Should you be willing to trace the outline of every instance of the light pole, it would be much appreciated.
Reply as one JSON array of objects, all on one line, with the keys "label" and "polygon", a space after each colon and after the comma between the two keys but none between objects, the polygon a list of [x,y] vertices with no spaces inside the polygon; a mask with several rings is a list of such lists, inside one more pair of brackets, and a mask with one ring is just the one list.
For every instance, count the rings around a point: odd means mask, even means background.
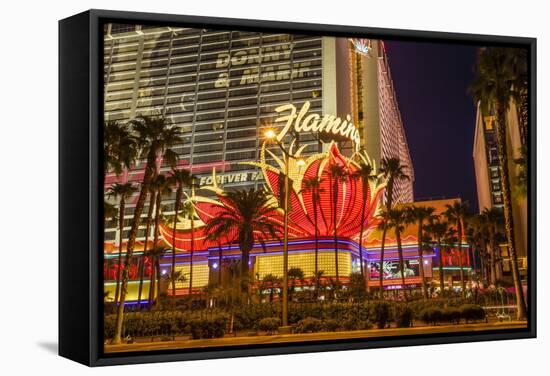
[{"label": "light pole", "polygon": [[284,215],[284,226],[283,231],[284,235],[283,244],[283,272],[282,295],[282,327],[288,327],[288,221],[290,192],[289,165],[291,159],[296,159],[298,167],[305,165],[305,161],[303,159],[294,156],[287,151],[276,137],[274,130],[268,130],[265,134],[266,138],[270,140],[274,140],[283,153],[285,167],[284,174],[284,201],[283,205]]}]

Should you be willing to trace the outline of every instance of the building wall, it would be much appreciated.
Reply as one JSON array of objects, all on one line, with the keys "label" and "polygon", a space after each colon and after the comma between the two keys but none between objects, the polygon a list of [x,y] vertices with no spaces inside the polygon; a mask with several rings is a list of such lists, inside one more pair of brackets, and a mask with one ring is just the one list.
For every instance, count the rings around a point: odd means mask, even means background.
[{"label": "building wall", "polygon": [[[494,132],[494,116],[482,116],[481,111],[478,105],[476,120],[476,126],[473,155],[476,176],[476,180],[479,208],[481,213],[485,208],[502,207],[500,180],[496,150],[496,144]],[[519,125],[519,119],[515,103],[512,101],[506,118],[507,124],[506,132],[510,179],[510,184],[512,188],[512,205],[514,224],[514,232],[516,239],[516,247],[520,263],[520,269],[526,270],[525,258],[527,254],[528,227],[528,219],[527,198],[520,196],[516,188],[518,168],[513,160],[519,158],[520,154],[521,141]],[[510,267],[505,263],[505,272]]]},{"label": "building wall", "polygon": [[394,188],[394,203],[401,203],[414,202],[413,186],[414,180],[414,169],[408,146],[406,135],[397,100],[388,60],[382,41],[372,41],[372,47],[370,56],[361,56],[361,64],[364,68],[361,85],[364,89],[363,97],[365,121],[363,131],[364,146],[370,157],[374,159],[379,167],[381,159],[394,157],[399,158],[402,164],[408,167],[405,170],[410,179],[397,181]]},{"label": "building wall", "polygon": [[474,140],[473,159],[474,157],[474,166],[476,181],[478,204],[480,212],[487,208],[492,207],[492,196],[490,184],[490,174],[486,148],[487,148],[485,137],[485,129],[483,119],[479,110],[478,109],[476,116],[476,124]]},{"label": "building wall", "polygon": [[[334,38],[326,44],[322,37],[298,35],[164,27],[146,28],[117,24],[108,26],[104,39],[105,120],[127,121],[140,115],[165,115],[184,132],[184,142],[173,149],[180,155],[180,166],[191,169],[203,184],[209,183],[213,167],[225,187],[257,187],[262,184],[262,176],[255,167],[239,163],[257,159],[265,129],[274,127],[275,108],[283,104],[294,103],[299,109],[306,100],[311,103],[310,113],[324,114],[323,105],[332,111],[337,108],[335,75],[323,74],[323,63],[331,62],[330,67],[336,71],[336,50]],[[321,150],[316,137],[311,134],[301,134],[300,145],[308,144],[304,154],[312,154]],[[144,164],[139,164],[126,176],[129,180],[141,181]],[[105,239],[111,241],[118,239],[115,223],[110,223]],[[165,214],[173,213],[173,195],[165,198],[163,210]],[[126,213],[126,222],[129,227],[135,202],[134,198],[129,200]],[[109,175],[105,181],[110,184],[117,178]],[[144,238],[146,228],[140,228],[139,238]],[[323,89],[331,94],[324,100]],[[323,57],[323,50],[327,50],[327,57]],[[127,236],[128,226],[123,236]]]}]

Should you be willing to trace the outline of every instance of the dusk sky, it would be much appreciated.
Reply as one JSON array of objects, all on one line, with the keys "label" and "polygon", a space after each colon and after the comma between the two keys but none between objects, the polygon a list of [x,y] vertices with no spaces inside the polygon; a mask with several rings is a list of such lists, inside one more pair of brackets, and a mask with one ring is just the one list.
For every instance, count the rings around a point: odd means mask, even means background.
[{"label": "dusk sky", "polygon": [[464,45],[387,41],[386,45],[389,62],[415,172],[414,192],[415,200],[442,197],[450,198],[459,196],[470,203],[472,212],[477,210],[476,186],[472,154],[475,124],[475,110],[472,100],[467,91],[474,75],[473,68],[476,58],[476,47]]}]

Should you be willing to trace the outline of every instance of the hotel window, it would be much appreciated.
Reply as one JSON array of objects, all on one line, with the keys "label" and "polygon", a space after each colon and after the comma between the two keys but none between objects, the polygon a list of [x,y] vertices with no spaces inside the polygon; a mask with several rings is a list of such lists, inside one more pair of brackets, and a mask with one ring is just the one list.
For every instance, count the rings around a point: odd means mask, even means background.
[{"label": "hotel window", "polygon": [[136,25],[132,24],[121,24],[113,23],[111,27],[111,34],[121,33],[135,31],[136,27]]},{"label": "hotel window", "polygon": [[104,239],[106,241],[111,241],[116,239],[116,231],[112,231],[110,232],[105,232]]},{"label": "hotel window", "polygon": [[499,176],[499,172],[498,167],[494,167],[496,168],[491,168],[490,172],[492,180],[493,179],[501,177]]},{"label": "hotel window", "polygon": [[493,194],[493,201],[495,205],[499,205],[503,203],[502,194],[500,193],[497,193]]},{"label": "hotel window", "polygon": [[498,155],[497,148],[495,147],[491,147],[489,150],[489,162],[490,164],[494,164],[498,163]]}]

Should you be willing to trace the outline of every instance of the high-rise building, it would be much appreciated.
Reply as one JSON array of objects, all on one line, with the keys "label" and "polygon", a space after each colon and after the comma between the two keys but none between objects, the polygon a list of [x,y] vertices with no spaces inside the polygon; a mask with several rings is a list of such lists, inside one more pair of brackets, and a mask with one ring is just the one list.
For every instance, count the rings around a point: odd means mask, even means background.
[{"label": "high-rise building", "polygon": [[[502,208],[503,204],[501,181],[495,129],[495,115],[483,115],[479,105],[476,116],[476,123],[473,152],[479,210],[481,212],[487,208],[497,207]],[[515,103],[511,100],[509,109],[506,115],[506,138],[508,157],[508,166],[510,174],[510,185],[512,189],[512,207],[514,223],[514,232],[516,240],[516,248],[520,265],[520,272],[525,275],[527,264],[526,260],[528,235],[527,228],[528,215],[527,206],[527,198],[520,195],[516,187],[519,168],[513,161],[520,157],[521,141],[519,115]],[[506,247],[502,247],[503,256],[506,261],[503,266],[505,272],[510,270]]]},{"label": "high-rise building", "polygon": [[413,163],[409,151],[406,135],[397,100],[393,81],[388,60],[383,41],[373,39],[369,44],[369,50],[367,54],[355,52],[351,56],[353,96],[353,107],[357,121],[362,127],[362,139],[363,145],[369,156],[379,164],[383,158],[399,158],[402,165],[406,166],[405,173],[409,176],[409,180],[399,180],[395,182],[393,199],[395,203],[404,203],[413,202],[414,198],[413,190],[414,176]]}]

